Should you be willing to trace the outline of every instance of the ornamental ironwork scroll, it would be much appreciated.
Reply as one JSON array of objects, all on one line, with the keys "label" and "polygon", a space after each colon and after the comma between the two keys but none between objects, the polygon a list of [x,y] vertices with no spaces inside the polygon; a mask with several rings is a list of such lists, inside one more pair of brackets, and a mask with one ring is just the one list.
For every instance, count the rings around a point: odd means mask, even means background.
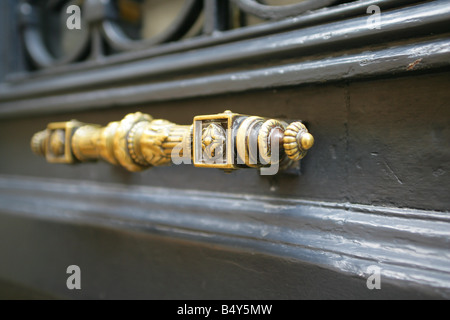
[{"label": "ornamental ironwork scroll", "polygon": [[[142,6],[148,2],[150,6],[155,4],[149,0],[22,0],[17,2],[18,7],[19,21],[23,42],[33,67],[39,69],[55,67],[81,61],[96,63],[105,57],[123,52],[131,52],[156,47],[162,44],[186,41],[186,37],[203,39],[206,46],[210,39],[220,37],[223,33],[247,26],[244,18],[249,15],[264,20],[274,21],[300,15],[342,2],[337,0],[319,0],[287,1],[291,4],[277,5],[268,5],[265,1],[247,0],[179,0],[176,14],[167,27],[148,38],[144,38],[137,32],[145,18]],[[68,31],[66,22],[70,15],[73,5],[81,9],[80,29]],[[184,50],[182,46],[169,51]],[[160,1],[165,4],[171,1]],[[280,1],[270,1],[276,4]]]}]

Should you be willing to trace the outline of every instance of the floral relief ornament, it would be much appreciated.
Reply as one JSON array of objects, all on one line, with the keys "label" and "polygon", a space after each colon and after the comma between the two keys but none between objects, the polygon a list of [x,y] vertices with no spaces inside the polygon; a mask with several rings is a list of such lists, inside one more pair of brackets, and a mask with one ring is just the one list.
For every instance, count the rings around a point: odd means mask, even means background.
[{"label": "floral relief ornament", "polygon": [[226,140],[225,131],[219,124],[212,123],[202,130],[202,149],[206,157],[210,160],[215,160],[220,159],[223,155],[225,139]]}]

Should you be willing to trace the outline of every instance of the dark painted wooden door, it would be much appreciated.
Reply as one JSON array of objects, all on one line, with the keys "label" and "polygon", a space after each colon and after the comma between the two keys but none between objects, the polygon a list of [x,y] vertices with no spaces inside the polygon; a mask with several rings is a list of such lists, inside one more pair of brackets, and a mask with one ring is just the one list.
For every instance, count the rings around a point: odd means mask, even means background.
[{"label": "dark painted wooden door", "polygon": [[[1,44],[0,59],[0,296],[4,298],[167,299],[370,299],[450,298],[450,147],[450,38],[450,7],[448,1],[303,1],[289,6],[272,7],[255,1],[181,1],[169,26],[153,35],[145,33],[146,16],[159,11],[151,1],[118,1],[85,1],[80,10],[82,21],[79,30],[66,24],[68,18],[76,19],[76,10],[67,12],[67,1],[2,1],[0,5]],[[137,111],[180,124],[192,124],[193,117],[228,111],[287,120],[303,120],[316,141],[298,169],[263,177],[256,168],[228,172],[189,165],[170,165],[133,173],[102,161],[75,165],[51,164],[31,152],[30,138],[49,123],[74,119],[104,125]],[[68,266],[79,266],[81,288],[68,288]]]}]

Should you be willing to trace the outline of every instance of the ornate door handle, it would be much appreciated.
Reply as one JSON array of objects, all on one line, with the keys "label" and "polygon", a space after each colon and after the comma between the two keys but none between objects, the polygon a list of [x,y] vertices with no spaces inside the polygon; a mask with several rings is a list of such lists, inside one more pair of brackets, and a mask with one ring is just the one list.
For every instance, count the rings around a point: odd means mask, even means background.
[{"label": "ornate door handle", "polygon": [[253,116],[249,116],[225,111],[224,113],[194,117],[193,125],[177,125],[166,120],[154,119],[149,115],[138,112],[128,115],[119,122],[112,122],[104,127],[98,125],[82,123],[76,120],[50,123],[46,129],[35,134],[31,141],[31,148],[37,154],[45,157],[49,163],[74,163],[102,159],[131,171],[140,171],[151,167],[173,163],[177,164],[194,162],[194,166],[201,167],[219,168],[228,171],[247,167],[267,169],[265,174],[275,174],[279,168],[286,168],[305,156],[314,143],[313,137],[299,120],[289,124],[285,121]]}]

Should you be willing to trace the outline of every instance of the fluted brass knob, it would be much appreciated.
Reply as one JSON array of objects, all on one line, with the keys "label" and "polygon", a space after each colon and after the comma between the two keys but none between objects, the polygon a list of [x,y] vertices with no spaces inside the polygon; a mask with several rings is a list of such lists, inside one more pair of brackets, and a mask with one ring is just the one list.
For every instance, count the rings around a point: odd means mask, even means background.
[{"label": "fluted brass knob", "polygon": [[290,124],[286,129],[284,133],[283,141],[283,145],[285,152],[291,160],[297,161],[303,158],[306,154],[308,150],[312,147],[314,143],[314,139],[312,135],[308,131],[304,124],[298,121],[297,121]]},{"label": "fluted brass knob", "polygon": [[31,140],[31,144],[30,144],[32,151],[36,154],[40,156],[45,156],[46,152],[45,150],[46,148],[46,142],[48,135],[47,129],[34,134]]},{"label": "fluted brass knob", "polygon": [[306,156],[306,151],[312,147],[314,139],[301,122],[287,123],[281,120],[238,114],[227,110],[223,113],[195,117],[192,125],[177,125],[166,120],[154,119],[149,115],[138,112],[128,115],[118,122],[112,122],[104,127],[72,120],[67,122],[50,123],[46,129],[34,135],[31,141],[31,148],[38,155],[45,156],[48,162],[59,163],[74,163],[102,159],[116,165],[120,165],[130,171],[140,171],[151,167],[174,163],[192,163],[198,167],[218,168],[227,171],[243,168],[263,168],[275,165],[285,167]]}]

